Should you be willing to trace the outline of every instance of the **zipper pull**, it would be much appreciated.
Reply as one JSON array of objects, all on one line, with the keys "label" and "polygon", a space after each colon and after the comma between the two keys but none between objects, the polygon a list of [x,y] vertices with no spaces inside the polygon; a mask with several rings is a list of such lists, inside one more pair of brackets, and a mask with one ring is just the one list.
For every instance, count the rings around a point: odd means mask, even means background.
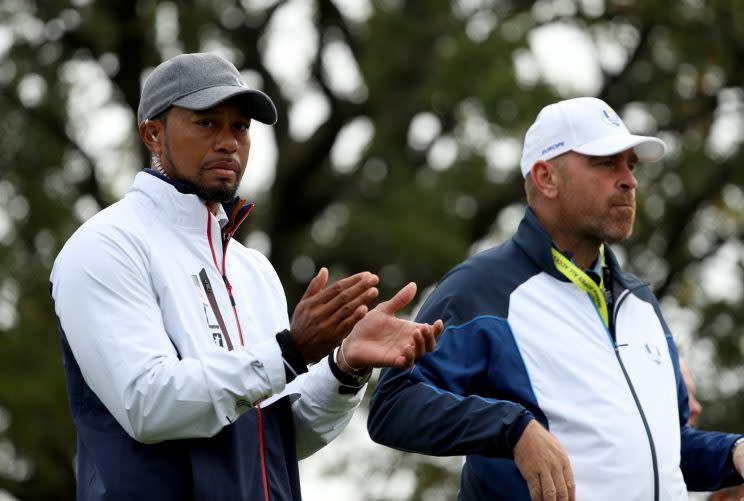
[{"label": "zipper pull", "polygon": [[222,277],[226,286],[228,293],[229,298],[233,307],[237,306],[232,293],[232,287],[226,275],[223,275]]}]

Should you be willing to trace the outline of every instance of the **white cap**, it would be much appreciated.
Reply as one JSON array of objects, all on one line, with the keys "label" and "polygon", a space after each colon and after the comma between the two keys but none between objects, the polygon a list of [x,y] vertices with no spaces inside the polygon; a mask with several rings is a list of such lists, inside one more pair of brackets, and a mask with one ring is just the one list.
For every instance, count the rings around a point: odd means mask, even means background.
[{"label": "white cap", "polygon": [[602,100],[591,97],[580,97],[558,102],[544,107],[526,134],[520,166],[523,176],[527,177],[534,163],[539,160],[548,160],[569,151],[592,156],[604,156],[617,154],[633,147],[640,161],[647,162],[660,160],[665,155],[666,147],[663,141],[655,137],[632,135],[618,115]]}]

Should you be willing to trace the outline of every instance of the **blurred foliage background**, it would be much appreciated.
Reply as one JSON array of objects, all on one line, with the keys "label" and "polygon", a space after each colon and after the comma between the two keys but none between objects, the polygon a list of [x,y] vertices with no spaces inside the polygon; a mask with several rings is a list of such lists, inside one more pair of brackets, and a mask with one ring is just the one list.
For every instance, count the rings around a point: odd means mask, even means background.
[{"label": "blurred foliage background", "polygon": [[[318,266],[328,266],[335,277],[367,268],[381,275],[383,297],[413,279],[423,290],[470,253],[508,238],[522,215],[525,203],[518,163],[523,134],[541,107],[566,96],[595,95],[610,103],[634,132],[660,135],[671,148],[664,162],[639,168],[639,213],[634,237],[616,248],[628,268],[651,282],[697,382],[704,410],[700,427],[741,432],[744,413],[743,316],[744,138],[744,9],[739,0],[541,0],[219,0],[102,2],[93,0],[0,0],[0,491],[24,501],[74,498],[74,432],[68,412],[55,319],[47,291],[50,267],[64,240],[90,215],[120,198],[146,159],[136,134],[135,115],[142,77],[161,60],[181,52],[215,51],[233,61],[249,82],[273,96],[281,117],[274,128],[253,124],[253,150],[242,192],[258,204],[237,238],[267,253],[282,278],[291,307]],[[354,445],[366,434],[362,417],[332,446],[320,473],[331,478],[344,474],[353,484],[344,499],[452,499],[458,487],[459,458],[437,459]],[[314,489],[304,484],[308,499]]]}]

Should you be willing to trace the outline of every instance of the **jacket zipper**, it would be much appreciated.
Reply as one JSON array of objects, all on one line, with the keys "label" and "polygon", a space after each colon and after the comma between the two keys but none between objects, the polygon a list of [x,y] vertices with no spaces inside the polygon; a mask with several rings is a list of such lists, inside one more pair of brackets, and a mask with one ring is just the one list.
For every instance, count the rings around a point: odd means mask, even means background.
[{"label": "jacket zipper", "polygon": [[226,258],[227,244],[232,237],[240,223],[247,217],[247,213],[235,226],[235,227],[223,243],[222,269],[218,264],[211,236],[212,215],[207,207],[207,215],[208,219],[207,224],[207,232],[210,249],[215,267],[220,274],[225,284],[231,304],[238,329],[241,347],[244,345],[244,339],[239,319],[236,308],[236,303],[232,291],[232,287],[227,277],[225,265]]},{"label": "jacket zipper", "polygon": [[650,448],[654,478],[654,501],[659,501],[659,474],[656,450],[649,424],[628,373],[619,354],[619,349],[615,337],[615,328],[619,309],[621,305],[630,294],[630,291],[626,289],[620,295],[613,309],[612,322],[610,326],[614,351],[619,364],[630,390],[642,420],[646,433]]},{"label": "jacket zipper", "polygon": [[[244,346],[244,340],[242,330],[237,312],[235,300],[232,293],[232,287],[227,277],[226,270],[226,258],[227,246],[239,226],[247,216],[250,211],[246,212],[240,220],[235,223],[230,233],[224,237],[222,249],[222,270],[218,265],[212,241],[211,227],[212,223],[212,212],[207,207],[207,235],[211,252],[215,266],[222,277],[226,287],[233,311],[239,333],[241,346]],[[266,460],[263,427],[263,416],[260,404],[256,403],[256,407],[258,419],[259,449],[264,495],[264,501],[270,501]],[[212,295],[210,302],[215,299]],[[225,333],[227,340],[227,332],[225,328]],[[217,306],[215,301],[213,308]],[[221,316],[218,316],[218,320],[221,320]]]}]

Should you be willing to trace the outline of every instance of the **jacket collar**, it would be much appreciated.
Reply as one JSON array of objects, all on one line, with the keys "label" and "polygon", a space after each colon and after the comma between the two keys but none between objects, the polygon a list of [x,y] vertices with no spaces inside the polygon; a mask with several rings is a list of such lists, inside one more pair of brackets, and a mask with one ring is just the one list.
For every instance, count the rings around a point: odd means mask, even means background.
[{"label": "jacket collar", "polygon": [[[171,180],[151,169],[145,169],[137,174],[129,193],[140,193],[150,200],[156,210],[165,218],[174,224],[188,228],[197,229],[204,229],[206,225],[206,207],[203,201],[199,199],[193,186],[189,183]],[[236,196],[230,201],[220,204],[216,216],[224,235],[232,235],[254,206]]]},{"label": "jacket collar", "polygon": [[538,268],[555,278],[562,281],[567,281],[568,279],[556,269],[553,260],[551,250],[553,246],[553,241],[551,236],[539,221],[530,207],[527,207],[523,218],[513,239],[516,245],[536,264]]},{"label": "jacket collar", "polygon": [[[513,238],[516,245],[524,251],[540,270],[561,281],[569,281],[566,277],[555,268],[552,256],[553,241],[551,236],[539,221],[531,208],[527,207],[525,214]],[[646,284],[631,274],[622,271],[615,255],[609,245],[605,244],[605,263],[609,267],[612,279],[624,288],[633,289]]]}]

